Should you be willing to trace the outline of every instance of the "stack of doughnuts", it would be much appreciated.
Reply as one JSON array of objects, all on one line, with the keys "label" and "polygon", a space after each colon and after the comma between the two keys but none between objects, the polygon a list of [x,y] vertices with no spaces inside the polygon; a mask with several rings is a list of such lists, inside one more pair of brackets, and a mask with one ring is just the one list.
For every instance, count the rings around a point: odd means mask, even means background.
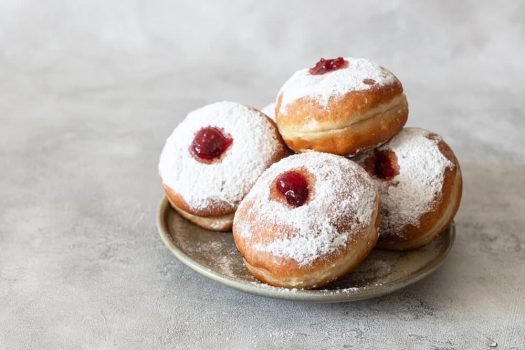
[{"label": "stack of doughnuts", "polygon": [[417,249],[435,240],[451,223],[459,207],[462,191],[462,178],[458,161],[451,149],[439,135],[419,128],[404,127],[408,117],[408,103],[401,83],[395,75],[385,68],[364,58],[339,58],[322,59],[311,67],[295,72],[279,91],[276,101],[261,111],[232,102],[215,103],[193,111],[175,129],[167,141],[160,157],[159,172],[166,195],[173,208],[185,218],[206,229],[218,231],[233,231],[234,240],[248,270],[259,280],[275,286],[290,288],[319,288],[352,271],[375,248],[398,250]]}]

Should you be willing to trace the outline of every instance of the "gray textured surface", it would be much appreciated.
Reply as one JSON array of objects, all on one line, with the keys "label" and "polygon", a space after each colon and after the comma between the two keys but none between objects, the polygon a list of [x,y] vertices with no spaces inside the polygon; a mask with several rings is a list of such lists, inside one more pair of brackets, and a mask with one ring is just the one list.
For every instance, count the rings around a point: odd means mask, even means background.
[{"label": "gray textured surface", "polygon": [[[164,1],[71,1],[3,0],[0,9],[0,348],[148,349],[155,348],[369,348],[451,348],[484,349],[497,343],[497,349],[525,348],[525,98],[525,27],[524,2],[435,1],[427,2],[314,2],[241,1],[182,4]],[[332,305],[292,303],[245,295],[201,278],[173,258],[158,237],[154,224],[155,211],[161,192],[155,166],[165,138],[189,110],[214,100],[230,99],[257,106],[265,105],[292,71],[310,64],[319,57],[342,54],[369,57],[392,69],[404,83],[411,108],[409,123],[441,133],[455,150],[464,168],[464,199],[457,220],[457,242],[445,264],[434,275],[398,293],[369,301]]]}]

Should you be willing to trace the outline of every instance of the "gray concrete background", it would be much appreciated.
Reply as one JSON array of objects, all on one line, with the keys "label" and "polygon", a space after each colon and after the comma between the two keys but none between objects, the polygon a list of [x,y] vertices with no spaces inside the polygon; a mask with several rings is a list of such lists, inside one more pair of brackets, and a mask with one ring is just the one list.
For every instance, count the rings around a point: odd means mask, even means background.
[{"label": "gray concrete background", "polygon": [[[0,349],[125,349],[248,348],[369,349],[377,348],[472,349],[525,349],[525,67],[525,3],[518,1],[429,1],[425,2],[343,1],[231,1],[225,2],[0,0]],[[226,99],[260,107],[272,100],[283,81],[296,69],[310,65],[320,57],[341,55],[366,56],[392,69],[404,83],[411,109],[409,123],[441,133],[456,152],[464,170],[464,199],[457,220],[457,242],[443,266],[430,277],[402,291],[373,300],[347,304],[305,304],[266,299],[234,291],[200,277],[178,262],[161,243],[155,228],[155,209],[162,194],[155,167],[165,138],[187,112],[206,103]]]}]

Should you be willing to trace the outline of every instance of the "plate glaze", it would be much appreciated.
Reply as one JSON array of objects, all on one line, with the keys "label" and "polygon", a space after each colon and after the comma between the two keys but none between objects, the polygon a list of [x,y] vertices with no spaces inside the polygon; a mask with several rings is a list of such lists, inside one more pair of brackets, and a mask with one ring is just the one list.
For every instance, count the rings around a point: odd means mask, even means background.
[{"label": "plate glaze", "polygon": [[455,227],[452,223],[436,241],[420,249],[407,252],[398,252],[375,249],[355,270],[339,280],[319,290],[288,289],[270,286],[255,279],[244,266],[242,258],[235,246],[232,234],[205,230],[184,219],[171,208],[167,199],[163,198],[159,206],[157,216],[157,227],[162,240],[170,250],[181,262],[202,275],[227,286],[246,292],[262,296],[282,299],[317,302],[348,302],[381,296],[403,288],[425,277],[437,269],[449,252],[453,244],[455,236]]}]

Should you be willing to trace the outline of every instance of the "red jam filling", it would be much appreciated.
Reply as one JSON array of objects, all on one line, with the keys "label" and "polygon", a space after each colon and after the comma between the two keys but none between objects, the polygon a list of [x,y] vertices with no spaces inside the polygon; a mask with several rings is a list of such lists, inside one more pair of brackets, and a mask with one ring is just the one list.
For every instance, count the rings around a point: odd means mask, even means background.
[{"label": "red jam filling", "polygon": [[220,129],[213,127],[205,127],[197,132],[190,147],[191,152],[197,159],[205,161],[212,161],[220,158],[232,143],[233,139],[229,136],[225,135]]},{"label": "red jam filling", "polygon": [[339,57],[334,59],[327,59],[321,58],[314,66],[309,69],[310,74],[315,75],[321,75],[326,73],[344,68],[348,66],[348,62],[343,57]]},{"label": "red jam filling", "polygon": [[378,177],[385,180],[390,180],[399,174],[399,168],[396,155],[390,151],[375,151],[375,155],[374,174]]},{"label": "red jam filling", "polygon": [[290,171],[280,175],[277,179],[276,184],[277,191],[285,197],[288,204],[295,207],[299,207],[303,205],[308,198],[309,192],[307,179],[300,173],[296,171]]}]

